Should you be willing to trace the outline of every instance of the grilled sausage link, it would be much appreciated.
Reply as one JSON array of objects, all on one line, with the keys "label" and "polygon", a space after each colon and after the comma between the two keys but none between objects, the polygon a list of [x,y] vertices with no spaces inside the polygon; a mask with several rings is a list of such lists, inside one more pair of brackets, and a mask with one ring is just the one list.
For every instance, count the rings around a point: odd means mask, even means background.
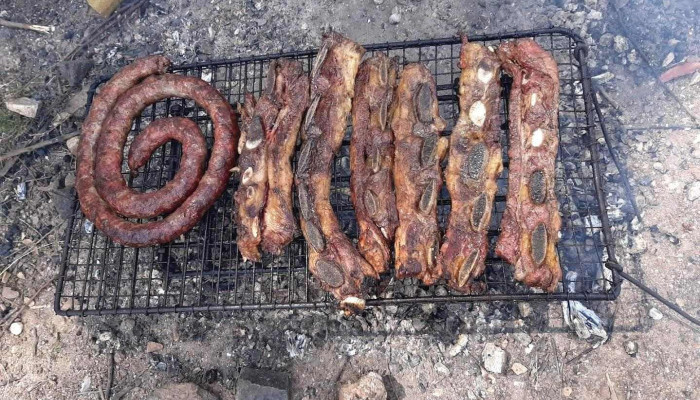
[{"label": "grilled sausage link", "polygon": [[555,180],[555,163],[558,145],[558,125],[559,81],[556,61],[532,39],[521,39],[501,44],[497,51],[505,72],[512,76],[513,80],[510,94],[509,113],[509,180],[506,209],[501,222],[501,234],[496,245],[496,254],[515,266],[515,278],[530,286],[541,288],[550,292],[555,290],[562,275],[556,248],[561,222],[554,186]]},{"label": "grilled sausage link", "polygon": [[[152,56],[137,60],[120,70],[99,92],[83,125],[79,148],[76,186],[83,214],[100,230],[117,243],[138,247],[170,242],[194,227],[224,190],[235,160],[235,143],[238,136],[238,129],[230,105],[213,87],[198,78],[165,74],[170,63],[166,57]],[[192,99],[207,111],[214,125],[214,143],[206,172],[198,179],[200,164],[196,155],[183,160],[184,172],[179,173],[163,190],[144,194],[127,187],[121,174],[123,149],[134,118],[148,105],[169,97],[183,97]],[[183,148],[200,155],[206,152],[201,140],[193,139],[194,126],[178,118],[168,122],[156,122],[147,135],[154,141],[174,139],[183,141]],[[147,157],[141,152],[145,149],[156,149],[155,144],[142,143],[131,153],[129,162],[132,167],[142,164]],[[173,211],[162,219],[141,224],[122,219],[121,215],[148,218],[167,211]],[[182,184],[181,180],[189,177],[188,181],[199,181],[193,191],[190,184]],[[187,133],[175,133],[179,129]]]}]

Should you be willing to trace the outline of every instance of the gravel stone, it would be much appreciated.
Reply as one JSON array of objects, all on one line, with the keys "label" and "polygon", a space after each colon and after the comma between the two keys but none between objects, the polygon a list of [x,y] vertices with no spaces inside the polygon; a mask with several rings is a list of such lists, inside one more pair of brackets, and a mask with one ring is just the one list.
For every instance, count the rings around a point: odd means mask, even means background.
[{"label": "gravel stone", "polygon": [[517,375],[521,375],[527,372],[529,370],[523,364],[519,363],[514,363],[513,365],[512,363],[511,370]]},{"label": "gravel stone", "polygon": [[636,342],[632,341],[625,341],[624,344],[625,351],[628,355],[632,356],[636,356],[636,355],[638,351],[638,345]]},{"label": "gravel stone", "polygon": [[532,313],[532,307],[529,303],[525,302],[519,302],[518,304],[517,302],[518,309],[521,317],[526,318]]},{"label": "gravel stone", "polygon": [[18,321],[12,323],[9,328],[11,334],[18,336],[23,332],[23,323]]},{"label": "gravel stone", "polygon": [[649,317],[653,319],[654,320],[660,320],[663,318],[663,314],[657,309],[652,307],[649,311],[648,313]]},{"label": "gravel stone", "polygon": [[6,286],[2,288],[2,292],[1,294],[3,298],[9,300],[13,300],[19,297],[20,293],[17,291],[7,286]]},{"label": "gravel stone", "polygon": [[375,372],[370,372],[362,377],[356,382],[342,385],[338,393],[338,400],[387,400],[387,392],[381,376]]},{"label": "gravel stone", "polygon": [[497,346],[493,343],[487,343],[484,348],[482,355],[482,360],[484,368],[488,371],[494,373],[503,374],[507,361],[508,356],[506,351]]},{"label": "gravel stone", "polygon": [[289,377],[286,373],[272,371],[249,368],[246,367],[241,370],[239,378],[236,396],[236,400],[255,400],[259,399],[274,400],[288,400],[289,396],[288,392],[289,388]]},{"label": "gravel stone", "polygon": [[468,336],[464,334],[460,334],[458,337],[456,342],[449,348],[448,353],[450,357],[454,357],[456,356],[463,351],[466,346],[468,342]]},{"label": "gravel stone", "polygon": [[160,353],[164,348],[163,344],[156,342],[149,341],[146,346],[146,352],[149,353]]},{"label": "gravel stone", "polygon": [[614,38],[614,50],[619,53],[623,53],[629,50],[629,43],[628,41],[625,37],[620,35],[616,35]]},{"label": "gravel stone", "polygon": [[400,23],[401,21],[401,15],[399,11],[398,7],[394,7],[394,10],[393,8],[392,13],[389,18],[390,23],[396,25]]},{"label": "gravel stone", "polygon": [[439,373],[446,376],[450,374],[450,369],[444,364],[440,362],[437,362],[439,363],[434,364],[434,369]]},{"label": "gravel stone", "polygon": [[700,181],[694,181],[688,188],[687,193],[687,197],[689,201],[694,201],[700,198]]}]

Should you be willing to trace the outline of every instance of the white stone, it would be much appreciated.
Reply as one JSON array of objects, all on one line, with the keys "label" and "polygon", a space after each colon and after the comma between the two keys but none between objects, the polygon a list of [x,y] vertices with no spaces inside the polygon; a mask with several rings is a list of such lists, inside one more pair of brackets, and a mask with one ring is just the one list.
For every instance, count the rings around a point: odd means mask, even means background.
[{"label": "white stone", "polygon": [[687,196],[688,200],[693,201],[694,201],[700,198],[700,181],[695,181],[688,187]]},{"label": "white stone", "polygon": [[514,363],[513,365],[512,363],[511,370],[517,375],[521,375],[527,372],[529,370],[523,364],[519,363]]},{"label": "white stone", "polygon": [[11,334],[18,336],[19,335],[23,332],[23,323],[18,321],[19,322],[14,322],[10,325],[9,329]]},{"label": "white stone", "polygon": [[532,312],[532,308],[530,304],[526,302],[519,302],[517,304],[521,317],[525,318],[529,316]]},{"label": "white stone", "polygon": [[486,117],[486,111],[484,103],[480,101],[475,101],[470,108],[469,113],[470,120],[478,127],[482,127],[485,121]]},{"label": "white stone", "polygon": [[675,59],[675,54],[672,52],[671,52],[667,54],[662,63],[662,67],[666,67],[672,63]]},{"label": "white stone", "polygon": [[653,307],[648,312],[649,317],[655,320],[660,320],[663,318],[663,314],[657,309]]},{"label": "white stone", "polygon": [[446,376],[450,374],[450,372],[449,368],[442,363],[440,362],[439,362],[434,365],[435,370],[439,373]]},{"label": "white stone", "polygon": [[494,75],[493,71],[482,69],[484,68],[478,68],[477,72],[477,76],[479,80],[483,83],[487,83],[492,79]]},{"label": "white stone", "polygon": [[6,100],[5,104],[8,110],[29,118],[35,118],[40,104],[40,102],[30,98],[23,97],[19,98]]},{"label": "white stone", "polygon": [[401,15],[399,11],[398,7],[394,7],[394,10],[393,8],[392,13],[389,18],[390,23],[395,25],[400,23],[401,21]]},{"label": "white stone", "polygon": [[504,350],[497,346],[493,343],[487,343],[484,348],[482,355],[482,359],[483,365],[486,370],[490,372],[499,374],[503,373],[507,362],[507,354]]},{"label": "white stone", "polygon": [[66,145],[71,154],[72,154],[77,157],[79,141],[80,140],[79,136],[76,136],[71,138],[66,141]]},{"label": "white stone", "polygon": [[532,138],[531,142],[532,146],[536,148],[542,145],[544,138],[544,134],[543,129],[539,128],[532,132]]},{"label": "white stone", "polygon": [[448,353],[450,357],[454,357],[461,353],[465,347],[468,341],[468,336],[464,334],[460,334],[458,337],[456,342],[449,348]]}]

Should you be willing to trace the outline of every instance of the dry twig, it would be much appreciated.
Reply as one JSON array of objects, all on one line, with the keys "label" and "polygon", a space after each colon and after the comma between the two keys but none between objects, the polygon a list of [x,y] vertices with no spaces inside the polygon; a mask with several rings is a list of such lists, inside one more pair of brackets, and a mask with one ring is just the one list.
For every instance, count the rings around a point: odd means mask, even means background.
[{"label": "dry twig", "polygon": [[[63,142],[71,138],[79,135],[79,131],[75,131],[70,133],[66,134],[50,139],[39,142],[35,144],[31,145],[18,149],[13,150],[5,154],[0,156],[0,162],[12,157],[36,150],[50,145],[58,143]],[[48,133],[54,129],[45,132]]]},{"label": "dry twig", "polygon": [[0,19],[0,26],[17,29],[24,29],[47,34],[53,32],[55,29],[55,27],[21,23],[10,21],[4,19]]}]

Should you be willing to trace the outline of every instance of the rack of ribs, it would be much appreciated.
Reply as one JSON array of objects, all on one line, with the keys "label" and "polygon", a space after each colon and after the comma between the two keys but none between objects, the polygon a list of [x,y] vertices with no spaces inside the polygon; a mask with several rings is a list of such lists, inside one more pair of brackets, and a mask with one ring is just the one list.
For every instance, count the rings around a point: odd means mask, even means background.
[{"label": "rack of ribs", "polygon": [[497,52],[505,72],[513,78],[509,101],[509,179],[506,209],[501,222],[501,233],[496,246],[496,254],[515,267],[515,278],[530,286],[541,288],[550,292],[555,290],[562,274],[556,249],[561,222],[554,188],[555,176],[555,163],[558,145],[558,118],[559,90],[558,67],[552,56],[531,39],[521,39],[500,44]]},{"label": "rack of ribs", "polygon": [[304,110],[308,104],[308,94],[309,82],[299,61],[281,59],[270,62],[265,91],[257,102],[252,94],[246,94],[244,104],[239,107],[243,127],[238,146],[239,157],[240,184],[235,194],[237,230],[237,244],[244,259],[261,261],[260,247],[269,253],[280,254],[282,250],[294,237],[297,227],[292,211],[292,192],[293,176],[290,162]]},{"label": "rack of ribs", "polygon": [[443,274],[436,262],[439,245],[439,231],[437,219],[437,199],[442,183],[439,163],[447,148],[447,138],[440,138],[440,133],[445,127],[445,122],[439,115],[435,82],[430,72],[423,64],[416,63],[407,65],[402,72],[391,114],[391,126],[395,139],[394,182],[399,223],[395,236],[395,265],[397,278],[418,277],[427,285],[434,284]]},{"label": "rack of ribs", "polygon": [[331,168],[335,154],[340,148],[346,129],[346,121],[351,109],[351,103],[354,93],[354,80],[365,49],[334,31],[325,35],[311,72],[311,103],[305,117],[302,131],[304,142],[299,153],[295,178],[301,216],[301,228],[308,245],[308,264],[311,272],[324,290],[331,292],[341,302],[341,306],[347,313],[364,309],[361,288],[364,276],[379,277],[371,265],[367,263],[342,230],[331,206],[330,199]]},{"label": "rack of ribs", "polygon": [[392,174],[394,156],[393,135],[387,121],[389,117],[389,110],[397,80],[398,68],[396,61],[380,53],[362,62],[355,82],[356,90],[352,108],[353,132],[350,145],[351,187],[351,195],[359,228],[358,250],[379,274],[386,271],[391,257],[389,244],[393,239],[398,222]]},{"label": "rack of ribs", "polygon": [[270,97],[279,110],[273,127],[266,132],[266,147],[268,190],[262,225],[262,250],[277,255],[291,242],[298,231],[296,220],[292,212],[292,196],[293,174],[290,160],[293,155],[302,118],[309,101],[309,77],[304,73],[301,62],[287,59],[282,59],[270,62],[266,96]]},{"label": "rack of ribs", "polygon": [[502,150],[499,142],[500,130],[499,102],[500,98],[500,61],[493,51],[476,43],[470,43],[463,37],[460,59],[461,76],[459,86],[460,114],[450,138],[449,160],[445,173],[446,184],[452,201],[449,222],[439,256],[438,263],[449,279],[449,285],[456,290],[467,293],[483,292],[484,286],[473,281],[485,271],[485,260],[488,250],[488,232],[497,185],[496,181],[502,170]]},{"label": "rack of ribs", "polygon": [[238,145],[239,160],[237,168],[240,173],[240,180],[238,188],[234,195],[235,205],[235,219],[237,226],[237,242],[238,248],[244,260],[261,261],[259,246],[262,240],[261,227],[262,217],[266,202],[268,184],[266,146],[265,142],[266,132],[270,130],[277,116],[277,108],[269,96],[263,96],[256,102],[252,93],[246,93],[244,105],[238,106],[242,124],[241,134]]}]

